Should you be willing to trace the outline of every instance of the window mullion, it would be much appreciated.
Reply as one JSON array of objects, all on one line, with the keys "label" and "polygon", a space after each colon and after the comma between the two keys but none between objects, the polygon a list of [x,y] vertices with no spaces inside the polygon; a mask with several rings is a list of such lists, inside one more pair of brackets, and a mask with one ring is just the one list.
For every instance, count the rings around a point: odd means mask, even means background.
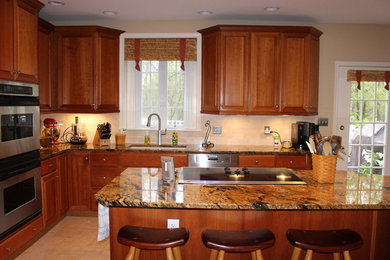
[{"label": "window mullion", "polygon": [[160,103],[159,111],[160,109],[159,114],[161,118],[162,124],[162,128],[166,128],[167,126],[167,97],[167,81],[168,83],[167,76],[167,72],[168,70],[167,65],[168,61],[159,61],[159,105]]}]

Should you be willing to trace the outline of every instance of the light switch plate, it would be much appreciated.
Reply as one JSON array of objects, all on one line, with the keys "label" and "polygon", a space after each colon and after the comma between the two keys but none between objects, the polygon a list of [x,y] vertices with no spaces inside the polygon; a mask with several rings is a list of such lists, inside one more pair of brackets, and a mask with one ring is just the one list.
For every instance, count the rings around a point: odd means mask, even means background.
[{"label": "light switch plate", "polygon": [[213,126],[213,134],[222,134],[222,126]]},{"label": "light switch plate", "polygon": [[168,219],[167,222],[167,228],[179,228],[180,226],[180,220],[178,219]]},{"label": "light switch plate", "polygon": [[328,118],[318,118],[317,124],[320,126],[328,126]]}]

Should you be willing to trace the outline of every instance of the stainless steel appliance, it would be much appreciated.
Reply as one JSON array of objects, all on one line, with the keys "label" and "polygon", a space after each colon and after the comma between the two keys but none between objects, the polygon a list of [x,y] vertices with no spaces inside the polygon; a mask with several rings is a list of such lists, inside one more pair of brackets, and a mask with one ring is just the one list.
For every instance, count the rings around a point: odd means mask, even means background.
[{"label": "stainless steel appliance", "polygon": [[38,99],[39,94],[38,85],[34,84],[21,83],[5,81],[0,81],[0,118],[1,122],[0,135],[0,159],[27,152],[39,149],[40,147],[40,137],[39,98]]},{"label": "stainless steel appliance", "polygon": [[310,136],[318,132],[318,126],[313,123],[301,121],[299,121],[295,123],[292,123],[291,132],[291,142],[293,147],[302,150],[310,150],[307,146],[306,141],[308,142]]},{"label": "stainless steel appliance", "polygon": [[238,154],[236,153],[227,154],[219,153],[190,153],[188,156],[188,163],[190,167],[237,167],[238,165]]},{"label": "stainless steel appliance", "polygon": [[0,81],[0,118],[1,122],[0,135],[0,238],[5,236],[41,212],[41,175],[39,151],[40,145],[39,128],[39,110],[38,85],[6,81]]},{"label": "stainless steel appliance", "polygon": [[254,185],[295,184],[307,184],[300,179],[300,178],[296,176],[293,170],[285,168],[259,168],[217,167],[206,168],[194,167],[184,167],[179,175],[178,183],[187,184],[201,184],[205,185],[218,184],[226,184],[231,185],[235,184],[240,185]]}]

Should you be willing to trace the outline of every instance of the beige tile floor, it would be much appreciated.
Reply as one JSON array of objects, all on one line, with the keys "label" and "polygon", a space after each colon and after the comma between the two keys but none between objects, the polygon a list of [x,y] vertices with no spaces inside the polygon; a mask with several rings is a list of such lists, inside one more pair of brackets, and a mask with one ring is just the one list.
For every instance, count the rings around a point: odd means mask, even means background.
[{"label": "beige tile floor", "polygon": [[109,239],[99,242],[97,240],[97,232],[98,222],[97,217],[83,217],[67,216],[62,220],[29,248],[16,258],[16,260],[88,260],[92,259],[97,260],[109,260]]}]

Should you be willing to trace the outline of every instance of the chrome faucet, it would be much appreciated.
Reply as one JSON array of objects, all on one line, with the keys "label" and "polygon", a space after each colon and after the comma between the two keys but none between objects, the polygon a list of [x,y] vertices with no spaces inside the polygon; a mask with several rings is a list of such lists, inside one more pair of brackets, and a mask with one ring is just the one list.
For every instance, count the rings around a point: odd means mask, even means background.
[{"label": "chrome faucet", "polygon": [[157,116],[158,122],[157,139],[157,144],[160,145],[162,144],[162,135],[166,135],[166,133],[167,129],[163,130],[161,130],[161,120],[160,116],[156,113],[153,113],[148,116],[147,125],[145,126],[150,127],[151,123],[151,118],[153,115]]}]

